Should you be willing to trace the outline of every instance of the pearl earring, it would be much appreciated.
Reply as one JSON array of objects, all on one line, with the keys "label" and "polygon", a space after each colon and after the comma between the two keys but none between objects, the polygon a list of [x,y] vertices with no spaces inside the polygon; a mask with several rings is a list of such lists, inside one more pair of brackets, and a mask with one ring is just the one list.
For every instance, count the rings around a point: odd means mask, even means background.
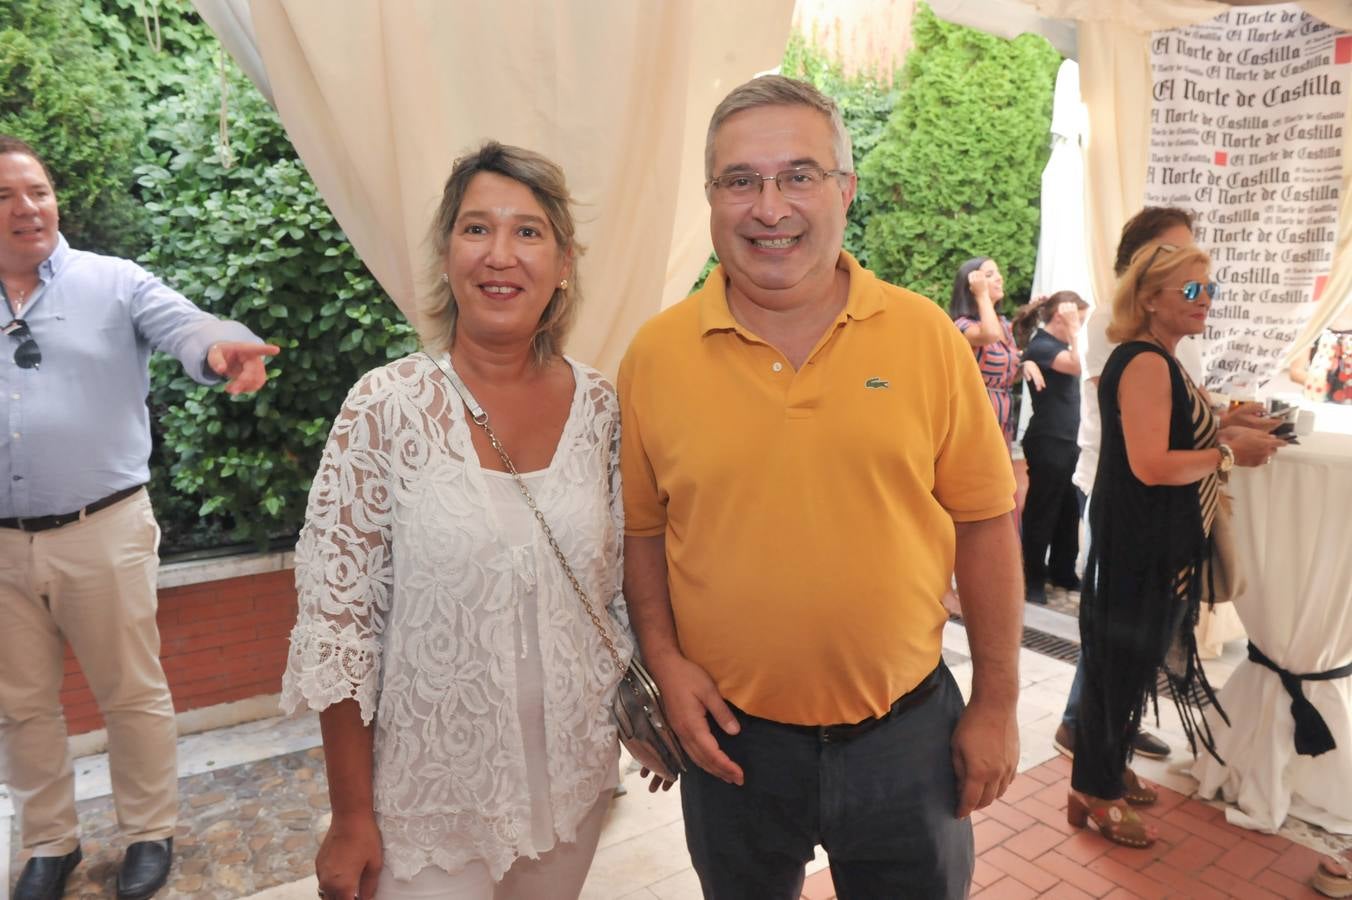
[{"label": "pearl earring", "polygon": [[566,291],[569,285],[568,279],[562,279],[558,286],[560,290]]},{"label": "pearl earring", "polygon": [[449,284],[449,277],[447,273],[443,272],[439,277],[439,281],[443,284]]}]

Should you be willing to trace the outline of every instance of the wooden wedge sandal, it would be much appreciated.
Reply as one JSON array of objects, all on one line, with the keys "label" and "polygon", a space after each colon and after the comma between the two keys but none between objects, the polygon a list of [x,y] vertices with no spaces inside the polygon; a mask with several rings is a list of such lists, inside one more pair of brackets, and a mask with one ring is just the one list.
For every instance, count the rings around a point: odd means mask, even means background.
[{"label": "wooden wedge sandal", "polygon": [[1326,857],[1321,859],[1320,863],[1311,879],[1311,886],[1320,893],[1330,898],[1343,898],[1352,897],[1352,857],[1338,858]]},{"label": "wooden wedge sandal", "polygon": [[1125,788],[1124,799],[1131,805],[1139,807],[1147,807],[1156,803],[1159,798],[1158,793],[1153,785],[1142,779],[1131,769],[1127,767],[1123,777]]},{"label": "wooden wedge sandal", "polygon": [[1068,796],[1067,821],[1072,827],[1084,828],[1091,819],[1101,835],[1113,842],[1123,846],[1142,849],[1152,846],[1157,838],[1154,828],[1148,828],[1131,807],[1122,801],[1109,801],[1093,799],[1087,801],[1073,793]]}]

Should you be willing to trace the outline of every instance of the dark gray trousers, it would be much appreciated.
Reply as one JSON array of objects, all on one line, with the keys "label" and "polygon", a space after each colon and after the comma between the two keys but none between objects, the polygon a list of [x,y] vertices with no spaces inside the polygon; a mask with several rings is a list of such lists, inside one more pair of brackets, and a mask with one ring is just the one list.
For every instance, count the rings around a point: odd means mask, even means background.
[{"label": "dark gray trousers", "polygon": [[950,747],[951,736],[963,708],[960,692],[948,669],[941,664],[935,689],[924,701],[883,722],[864,735],[839,744],[796,728],[735,711],[743,730],[736,736],[727,735],[709,720],[723,750],[744,769],[745,786],[728,785],[693,766],[680,780],[687,842],[706,900],[798,900],[804,881],[804,868],[819,843],[826,851],[839,900],[961,900],[968,896],[975,857],[971,822],[954,818],[958,797]]}]

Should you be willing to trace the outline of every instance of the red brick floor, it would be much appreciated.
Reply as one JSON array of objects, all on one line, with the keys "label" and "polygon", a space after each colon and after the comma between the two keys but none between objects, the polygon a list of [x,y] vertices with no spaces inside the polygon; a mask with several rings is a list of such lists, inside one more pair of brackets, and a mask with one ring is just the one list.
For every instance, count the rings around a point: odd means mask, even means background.
[{"label": "red brick floor", "polygon": [[[1227,823],[1221,810],[1161,787],[1159,804],[1143,811],[1143,819],[1159,828],[1160,840],[1145,850],[1115,846],[1091,828],[1080,830],[1067,825],[1065,812],[1070,770],[1069,760],[1059,757],[1017,776],[1002,800],[973,816],[977,854],[972,893],[975,900],[1015,900],[1019,898],[1108,898],[1112,900],[1162,900],[1166,898],[1270,900],[1324,900],[1307,883],[1319,860],[1318,853],[1281,837],[1246,830]],[[804,900],[832,900],[835,896],[828,869],[806,879]]]}]

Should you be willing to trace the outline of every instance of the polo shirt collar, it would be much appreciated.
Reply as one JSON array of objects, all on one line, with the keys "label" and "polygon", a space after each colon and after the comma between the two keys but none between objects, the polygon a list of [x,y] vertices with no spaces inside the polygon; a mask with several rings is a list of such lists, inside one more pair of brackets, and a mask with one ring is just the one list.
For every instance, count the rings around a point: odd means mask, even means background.
[{"label": "polo shirt collar", "polygon": [[[885,307],[881,292],[876,289],[876,275],[862,267],[852,255],[842,250],[836,267],[846,269],[849,275],[849,290],[842,318],[862,320],[884,311]],[[702,336],[718,331],[740,331],[741,327],[730,311],[726,291],[726,282],[721,264],[711,271],[701,291],[700,310],[700,331]]]}]

